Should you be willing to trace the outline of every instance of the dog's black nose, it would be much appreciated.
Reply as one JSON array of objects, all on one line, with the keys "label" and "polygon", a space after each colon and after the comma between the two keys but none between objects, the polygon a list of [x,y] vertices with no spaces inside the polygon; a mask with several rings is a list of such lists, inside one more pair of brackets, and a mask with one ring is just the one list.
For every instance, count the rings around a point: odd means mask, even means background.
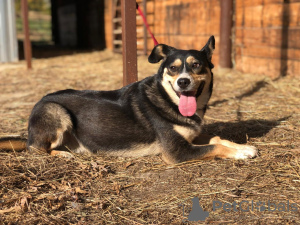
[{"label": "dog's black nose", "polygon": [[179,87],[183,89],[184,89],[191,83],[189,79],[187,78],[179,78],[177,82]]}]

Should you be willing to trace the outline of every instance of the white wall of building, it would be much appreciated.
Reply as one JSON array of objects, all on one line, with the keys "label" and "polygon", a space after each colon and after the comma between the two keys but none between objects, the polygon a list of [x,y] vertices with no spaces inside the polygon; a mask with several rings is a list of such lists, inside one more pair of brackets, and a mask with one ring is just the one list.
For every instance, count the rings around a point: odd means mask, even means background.
[{"label": "white wall of building", "polygon": [[10,62],[17,61],[18,59],[18,47],[16,33],[15,11],[14,0],[0,0],[0,62]]}]

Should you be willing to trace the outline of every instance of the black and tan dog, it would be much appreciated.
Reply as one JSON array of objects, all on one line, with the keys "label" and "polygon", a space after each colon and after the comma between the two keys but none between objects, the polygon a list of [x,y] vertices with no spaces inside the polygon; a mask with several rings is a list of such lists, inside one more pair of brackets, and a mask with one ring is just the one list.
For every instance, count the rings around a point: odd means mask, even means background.
[{"label": "black and tan dog", "polygon": [[27,148],[32,149],[38,149],[46,151],[52,154],[64,154],[64,149],[68,149],[76,153],[103,153],[118,156],[142,156],[161,153],[164,160],[168,163],[176,163],[195,159],[224,158],[244,159],[256,156],[257,152],[255,147],[237,144],[215,137],[209,137],[201,134],[201,122],[205,113],[213,88],[213,74],[211,70],[213,66],[211,61],[215,43],[213,35],[202,50],[179,50],[163,44],[157,45],[153,50],[148,59],[150,63],[162,62],[157,74],[146,78],[143,80],[114,91],[85,91],[67,90],[55,92],[44,97],[33,108],[29,121]]}]

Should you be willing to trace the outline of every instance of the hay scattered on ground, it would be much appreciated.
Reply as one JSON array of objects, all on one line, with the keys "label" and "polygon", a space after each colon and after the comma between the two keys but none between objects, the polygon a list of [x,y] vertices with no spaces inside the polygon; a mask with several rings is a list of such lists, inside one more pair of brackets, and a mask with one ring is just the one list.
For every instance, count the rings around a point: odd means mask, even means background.
[{"label": "hay scattered on ground", "polygon": [[[182,224],[184,204],[186,216],[191,211],[191,198],[198,197],[203,208],[210,213],[205,223],[232,224],[300,224],[300,202],[299,198],[300,182],[300,167],[299,163],[300,149],[300,77],[283,77],[273,80],[262,75],[244,74],[232,71],[228,73],[215,73],[215,82],[214,91],[206,117],[204,127],[206,133],[217,135],[241,143],[246,143],[256,146],[259,150],[259,157],[248,161],[236,160],[197,161],[173,165],[166,165],[159,156],[136,158],[122,158],[99,156],[86,156],[78,155],[72,160],[50,156],[36,152],[14,152],[0,151],[0,223],[11,224]],[[17,134],[26,137],[27,120],[32,107],[43,95],[58,90],[68,88],[106,90],[120,88],[122,84],[122,66],[121,55],[116,55],[108,51],[102,51],[33,61],[34,70],[27,72],[23,62],[0,66],[1,91],[0,96],[0,135]],[[212,202],[232,203],[244,201],[254,202],[254,208],[251,212],[236,211],[212,210]],[[139,78],[155,73],[157,65],[148,64],[145,57],[139,57]],[[259,202],[285,203],[285,211],[259,211],[255,206]],[[287,209],[287,201],[291,204],[296,203],[299,208],[296,212]]]}]

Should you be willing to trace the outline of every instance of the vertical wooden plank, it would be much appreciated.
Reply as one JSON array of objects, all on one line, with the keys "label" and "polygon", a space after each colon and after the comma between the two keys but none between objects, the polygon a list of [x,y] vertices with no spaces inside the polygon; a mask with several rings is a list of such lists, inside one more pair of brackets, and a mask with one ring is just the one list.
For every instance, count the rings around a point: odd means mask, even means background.
[{"label": "vertical wooden plank", "polygon": [[[147,43],[147,27],[145,23],[143,26],[144,27],[143,32],[144,36],[143,34],[144,40],[144,50],[143,48],[144,55],[147,55],[147,48],[148,50]],[[143,9],[145,18],[147,18],[147,0],[143,0]]]},{"label": "vertical wooden plank", "polygon": [[114,29],[115,31],[115,24],[114,19],[116,11],[116,0],[112,0],[110,1],[111,7],[111,17],[112,27],[111,31],[112,39],[112,47],[114,53],[116,51],[114,42],[115,38]]},{"label": "vertical wooden plank", "polygon": [[231,50],[232,42],[231,38],[232,22],[233,4],[233,0],[222,0],[221,3],[221,7],[220,28],[220,51],[219,66],[222,68],[230,68],[232,67],[231,56]]},{"label": "vertical wooden plank", "polygon": [[27,64],[27,69],[31,69],[32,67],[31,61],[32,55],[31,42],[30,44],[29,29],[28,12],[28,7],[27,0],[21,0],[22,14],[23,20],[24,38],[24,51],[25,57]]},{"label": "vertical wooden plank", "polygon": [[137,53],[136,22],[136,0],[121,0],[122,27],[122,31],[123,61],[123,85],[125,86],[138,80],[137,75]]}]

